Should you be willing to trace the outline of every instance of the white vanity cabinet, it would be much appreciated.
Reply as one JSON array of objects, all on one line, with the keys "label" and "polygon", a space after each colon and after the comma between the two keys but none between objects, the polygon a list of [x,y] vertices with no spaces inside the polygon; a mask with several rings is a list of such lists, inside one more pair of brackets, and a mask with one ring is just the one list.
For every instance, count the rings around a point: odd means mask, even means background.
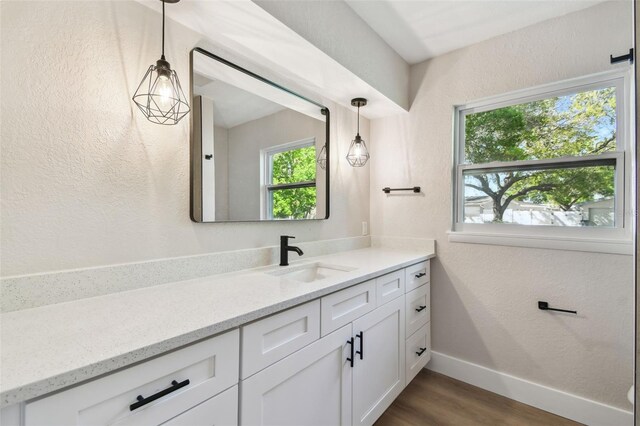
[{"label": "white vanity cabinet", "polygon": [[85,425],[257,426],[262,425],[295,426],[318,425],[371,426],[430,359],[430,273],[429,260],[366,281],[243,325],[235,329],[79,385],[40,398],[4,408],[0,414],[3,426]]},{"label": "white vanity cabinet", "polygon": [[25,426],[62,425],[157,425],[168,421],[181,414],[185,420],[196,415],[187,413],[194,407],[198,408],[199,418],[209,418],[208,424],[218,424],[217,419],[227,424],[226,420],[235,420],[237,415],[236,406],[226,404],[233,396],[234,390],[219,400],[214,398],[238,383],[239,346],[239,334],[238,329],[231,331],[73,388],[26,404],[24,410],[24,422]]},{"label": "white vanity cabinet", "polygon": [[[405,270],[400,270],[328,295],[320,299],[320,324],[322,337],[318,340],[240,382],[240,424],[248,426],[261,425],[372,425],[405,387],[406,335]],[[255,336],[255,330],[261,330],[260,336],[278,333],[282,342],[293,342],[316,333],[315,329],[291,326],[314,313],[311,302],[242,327],[243,343],[247,335]],[[305,323],[316,326],[316,321],[307,319]],[[255,342],[250,344],[251,349],[257,346]]]}]

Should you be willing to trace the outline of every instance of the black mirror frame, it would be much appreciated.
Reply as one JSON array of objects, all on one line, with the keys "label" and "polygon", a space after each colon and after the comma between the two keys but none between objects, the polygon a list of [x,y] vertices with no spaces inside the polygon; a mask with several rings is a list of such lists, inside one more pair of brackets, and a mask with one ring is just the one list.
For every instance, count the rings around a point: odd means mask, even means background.
[{"label": "black mirror frame", "polygon": [[[329,108],[248,70],[227,60],[198,47],[196,47],[190,51],[189,64],[190,75],[189,88],[189,97],[192,107],[190,118],[190,216],[192,221],[198,223],[262,223],[287,222],[299,222],[330,219],[330,169],[331,165],[330,156],[330,112]],[[326,118],[325,127],[326,167],[325,180],[326,196],[325,217],[312,219],[298,219],[276,220],[278,219],[237,221],[233,220],[202,222],[202,187],[195,184],[197,175],[201,176],[202,164],[201,146],[196,146],[196,131],[194,117],[201,112],[194,101],[193,70],[194,53],[199,53],[208,57],[271,86],[312,104],[320,108],[322,113]]]}]

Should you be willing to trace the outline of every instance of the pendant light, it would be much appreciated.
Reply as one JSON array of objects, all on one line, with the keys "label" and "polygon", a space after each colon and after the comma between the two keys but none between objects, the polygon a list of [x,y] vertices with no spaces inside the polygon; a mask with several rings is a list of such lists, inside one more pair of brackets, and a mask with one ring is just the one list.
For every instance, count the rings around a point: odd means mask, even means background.
[{"label": "pendant light", "polygon": [[160,59],[156,61],[156,64],[149,67],[132,99],[149,121],[159,124],[172,125],[176,124],[189,113],[190,108],[179,81],[176,71],[171,69],[169,63],[165,58],[164,52],[165,42],[165,3],[176,3],[180,0],[162,0],[162,5],[162,54]]},{"label": "pendant light", "polygon": [[323,145],[323,146],[316,160],[316,162],[321,169],[325,170],[326,168],[327,157],[326,156],[326,145]]},{"label": "pendant light", "polygon": [[357,133],[354,140],[352,141],[346,157],[349,164],[353,167],[362,167],[366,164],[370,157],[365,142],[359,134],[359,113],[360,107],[367,105],[367,100],[363,98],[355,98],[351,100],[351,106],[357,106],[358,110],[357,129]]}]

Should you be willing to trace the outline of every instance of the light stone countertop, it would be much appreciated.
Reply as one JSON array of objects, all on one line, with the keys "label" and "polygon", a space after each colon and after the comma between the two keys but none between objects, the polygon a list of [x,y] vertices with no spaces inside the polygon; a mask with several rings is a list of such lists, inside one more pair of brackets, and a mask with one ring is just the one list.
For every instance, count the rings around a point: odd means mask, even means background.
[{"label": "light stone countertop", "polygon": [[236,327],[257,319],[435,256],[433,252],[375,248],[366,248],[292,262],[292,267],[306,263],[319,262],[350,267],[355,270],[310,283],[295,282],[264,273],[281,267],[272,266],[182,281],[7,313],[0,315],[0,408],[28,400],[118,369]]}]

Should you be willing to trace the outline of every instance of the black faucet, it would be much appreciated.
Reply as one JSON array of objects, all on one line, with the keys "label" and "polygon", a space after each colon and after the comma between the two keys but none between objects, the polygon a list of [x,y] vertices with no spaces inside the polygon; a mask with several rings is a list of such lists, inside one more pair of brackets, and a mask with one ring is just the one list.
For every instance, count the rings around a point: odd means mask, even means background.
[{"label": "black faucet", "polygon": [[303,255],[303,251],[298,247],[293,246],[289,246],[288,240],[296,237],[283,235],[280,238],[280,266],[289,266],[288,259],[288,251],[295,251],[299,256]]}]

